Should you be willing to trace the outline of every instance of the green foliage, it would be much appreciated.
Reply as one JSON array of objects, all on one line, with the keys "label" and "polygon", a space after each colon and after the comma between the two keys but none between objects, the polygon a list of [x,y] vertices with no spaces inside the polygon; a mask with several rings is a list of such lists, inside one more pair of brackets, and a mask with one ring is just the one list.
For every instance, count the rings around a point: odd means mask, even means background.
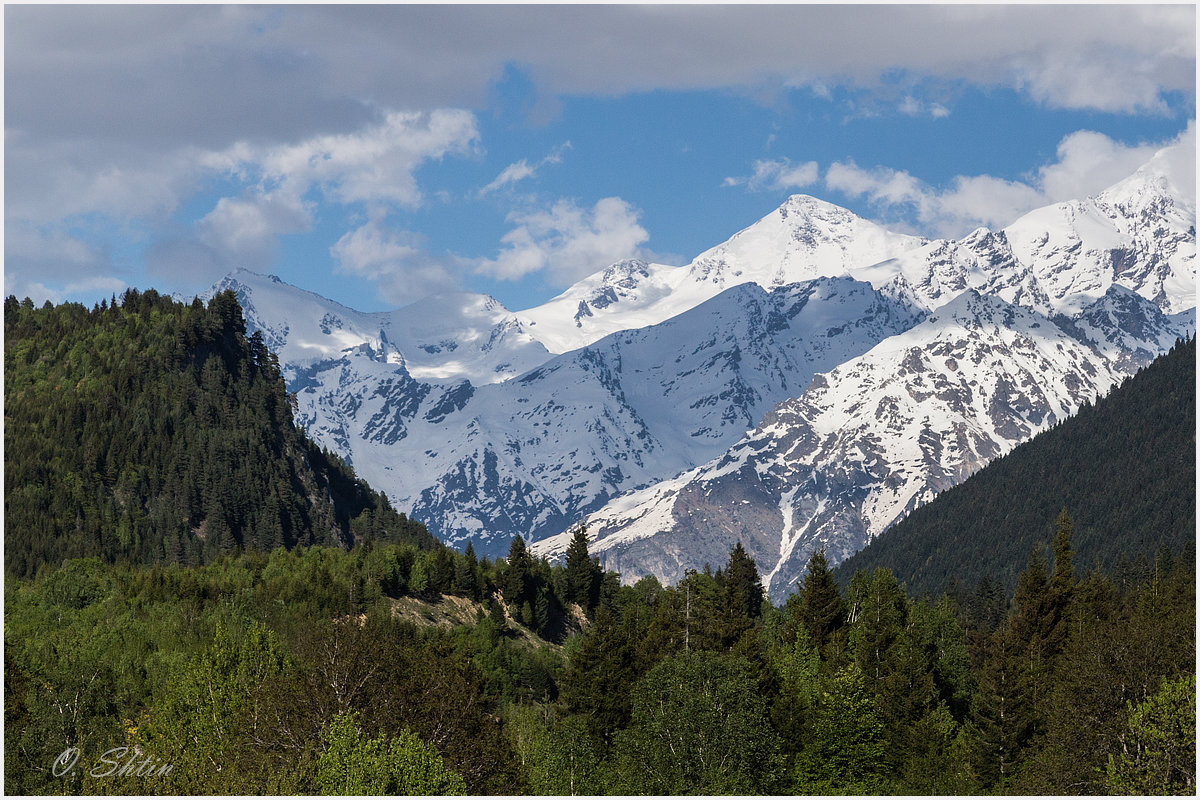
[{"label": "green foliage", "polygon": [[1166,681],[1158,692],[1130,710],[1127,731],[1122,737],[1123,750],[1117,755],[1110,755],[1106,768],[1106,789],[1113,794],[1156,795],[1194,795],[1196,788],[1196,678],[1194,674]]},{"label": "green foliage", "polygon": [[857,664],[850,663],[835,674],[818,699],[811,728],[811,737],[798,761],[794,791],[803,794],[879,794],[883,788],[886,746],[885,730],[874,699]]},{"label": "green foliage", "polygon": [[836,645],[835,637],[841,632],[847,622],[848,610],[829,569],[823,549],[814,552],[810,558],[807,571],[799,590],[799,619],[807,628],[816,647],[823,653]]},{"label": "green foliage", "polygon": [[777,743],[766,719],[765,709],[749,664],[734,656],[690,652],[672,656],[654,667],[639,681],[633,692],[632,725],[618,737],[616,747],[620,773],[629,793],[672,794],[746,794],[770,792],[774,785]]},{"label": "green foliage", "polygon": [[755,620],[761,616],[765,593],[756,565],[746,552],[739,541],[731,551],[728,564],[716,577],[721,590],[720,625],[722,642],[727,647],[731,647],[748,631],[754,626]]},{"label": "green foliage", "polygon": [[321,733],[327,747],[317,760],[316,783],[320,794],[328,795],[465,795],[467,790],[462,776],[446,768],[436,750],[424,743],[414,734],[405,730],[393,737],[381,735],[372,739],[359,729],[356,714],[352,712],[335,716]]},{"label": "green foliage", "polygon": [[508,731],[519,752],[529,777],[530,790],[533,794],[547,796],[565,796],[606,793],[611,778],[607,774],[596,743],[590,735],[584,719],[576,715],[557,720],[545,718],[544,706],[513,706],[508,711]]},{"label": "green foliage", "polygon": [[[10,793],[394,793],[555,794],[848,792],[908,794],[1194,792],[1195,548],[1185,547],[1085,574],[1075,566],[1095,563],[1096,507],[1064,495],[1020,532],[1020,553],[993,559],[955,541],[974,560],[942,597],[888,568],[854,573],[840,592],[822,552],[813,554],[806,577],[781,610],[765,604],[757,568],[739,543],[720,570],[691,571],[673,587],[647,577],[628,587],[588,555],[585,531],[576,531],[565,565],[551,566],[515,539],[506,559],[491,561],[440,547],[332,457],[309,445],[293,427],[277,364],[257,336],[247,337],[233,296],[181,306],[157,295],[130,293],[118,307],[6,305],[6,400],[5,789]],[[160,776],[52,775],[53,759],[70,748],[124,747],[172,767]],[[452,629],[402,622],[397,612],[422,597],[424,616],[475,600],[475,621]],[[1022,515],[1026,483],[1011,483],[1003,513],[973,511],[997,532]],[[1173,519],[1194,520],[1194,498],[1185,496]],[[584,609],[583,631],[565,610],[574,601]],[[974,536],[956,519],[940,535]],[[1148,543],[1140,520],[1127,529]]]},{"label": "green foliage", "polygon": [[218,625],[211,645],[169,675],[166,692],[136,732],[143,749],[174,768],[155,786],[182,794],[229,794],[247,791],[256,777],[264,782],[255,787],[262,791],[277,791],[281,788],[274,780],[288,776],[276,774],[271,768],[277,754],[255,747],[274,726],[269,711],[264,706],[268,686],[284,678],[289,670],[288,657],[273,633],[262,624],[251,622],[237,632]]},{"label": "green foliage", "polygon": [[587,543],[586,526],[580,525],[573,534],[565,556],[566,600],[579,604],[590,616],[599,600],[599,592],[602,572],[598,564],[589,556]]}]

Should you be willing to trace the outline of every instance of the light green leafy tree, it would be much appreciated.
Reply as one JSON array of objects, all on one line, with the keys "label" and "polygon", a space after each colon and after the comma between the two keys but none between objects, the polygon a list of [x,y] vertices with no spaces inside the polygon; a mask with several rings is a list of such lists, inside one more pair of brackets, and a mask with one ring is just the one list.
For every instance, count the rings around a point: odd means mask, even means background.
[{"label": "light green leafy tree", "polygon": [[634,688],[632,725],[615,738],[619,771],[630,791],[657,794],[747,794],[771,792],[777,775],[778,743],[768,721],[749,663],[739,657],[705,652],[690,652],[672,656],[651,669]]},{"label": "light green leafy tree", "polygon": [[[290,661],[273,632],[257,621],[234,630],[220,622],[208,648],[174,671],[168,680],[168,689],[138,729],[136,745],[163,762],[174,766],[164,780],[155,784],[155,790],[167,790],[183,794],[292,793],[294,776],[280,770],[273,735],[279,723],[267,701],[268,687],[289,678]],[[261,785],[250,782],[256,777],[267,781]]]},{"label": "light green leafy tree", "polygon": [[840,793],[875,794],[883,791],[882,782],[886,767],[886,742],[885,731],[874,697],[868,689],[862,671],[854,661],[835,674],[817,702],[811,727],[811,739],[798,759],[794,791],[803,794],[835,794]]},{"label": "light green leafy tree", "polygon": [[445,766],[442,758],[432,746],[422,741],[411,731],[402,731],[395,737],[379,736],[371,738],[359,728],[357,714],[349,712],[334,717],[322,731],[326,749],[317,759],[316,780],[319,793],[330,795],[466,795],[466,785],[461,775]]},{"label": "light green leafy tree", "polygon": [[555,721],[547,706],[513,704],[505,711],[506,731],[524,767],[532,794],[546,796],[596,795],[606,793],[606,781],[596,741],[589,731],[584,716],[574,715]]},{"label": "light green leafy tree", "polygon": [[1127,731],[1122,737],[1123,751],[1116,755],[1110,755],[1106,771],[1106,788],[1114,794],[1153,795],[1195,795],[1196,788],[1196,676],[1192,674],[1165,682],[1159,691],[1137,706],[1131,708]]}]

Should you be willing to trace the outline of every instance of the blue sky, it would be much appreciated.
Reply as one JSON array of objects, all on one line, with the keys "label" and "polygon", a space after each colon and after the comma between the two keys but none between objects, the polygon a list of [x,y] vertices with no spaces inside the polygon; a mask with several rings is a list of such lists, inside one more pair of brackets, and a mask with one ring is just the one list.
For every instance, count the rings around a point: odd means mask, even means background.
[{"label": "blue sky", "polygon": [[364,311],[395,308],[438,290],[487,291],[513,310],[537,305],[589,273],[627,256],[680,265],[768,213],[794,192],[813,194],[901,231],[959,237],[979,225],[1001,227],[1032,208],[1098,191],[1131,172],[1160,146],[1194,135],[1196,14],[1193,6],[364,6],[46,6],[5,7],[5,294],[92,303],[129,285],[185,294],[200,291],[235,267],[270,273]]}]

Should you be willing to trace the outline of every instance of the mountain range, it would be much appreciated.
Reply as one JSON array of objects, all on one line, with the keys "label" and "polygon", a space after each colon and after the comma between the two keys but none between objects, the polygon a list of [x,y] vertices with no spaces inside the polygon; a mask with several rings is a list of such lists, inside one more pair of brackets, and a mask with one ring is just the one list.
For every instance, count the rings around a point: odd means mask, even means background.
[{"label": "mountain range", "polygon": [[438,295],[392,312],[364,314],[266,276],[238,270],[213,287],[237,293],[250,330],[261,330],[298,402],[297,423],[446,542],[493,554],[505,553],[513,536],[525,536],[536,555],[562,555],[575,525],[587,523],[591,551],[630,580],[647,573],[672,582],[689,569],[723,561],[733,543],[743,541],[776,600],[793,587],[814,548],[824,547],[832,564],[848,556],[924,502],[1101,395],[1195,328],[1195,179],[1168,148],[1125,180],[1094,196],[1035,210],[1002,230],[978,229],[960,240],[932,240],[892,232],[825,201],[801,195],[681,268],[630,260],[595,273],[540,307],[512,313],[490,297],[467,294]]}]

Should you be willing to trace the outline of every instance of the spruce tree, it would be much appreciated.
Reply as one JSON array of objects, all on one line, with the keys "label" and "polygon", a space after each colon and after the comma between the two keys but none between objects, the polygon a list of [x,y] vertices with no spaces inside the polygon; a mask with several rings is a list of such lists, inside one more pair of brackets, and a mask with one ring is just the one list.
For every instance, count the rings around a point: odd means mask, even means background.
[{"label": "spruce tree", "polygon": [[725,647],[731,647],[747,631],[753,628],[755,620],[761,617],[764,591],[756,566],[739,541],[731,550],[727,568],[717,573],[717,580],[721,586],[722,600],[720,625],[722,640]]},{"label": "spruce tree", "polygon": [[589,556],[586,525],[581,524],[574,532],[566,553],[565,567],[566,573],[566,599],[570,602],[578,603],[585,613],[590,615],[594,609],[598,595],[599,569]]},{"label": "spruce tree", "polygon": [[518,535],[513,538],[510,547],[503,583],[503,591],[506,604],[512,609],[520,609],[522,603],[532,599],[532,579],[533,561],[529,554],[523,538]]},{"label": "spruce tree", "polygon": [[845,626],[848,615],[847,607],[834,581],[823,548],[811,554],[807,573],[799,586],[800,606],[800,617],[819,652],[824,651],[833,634]]}]

